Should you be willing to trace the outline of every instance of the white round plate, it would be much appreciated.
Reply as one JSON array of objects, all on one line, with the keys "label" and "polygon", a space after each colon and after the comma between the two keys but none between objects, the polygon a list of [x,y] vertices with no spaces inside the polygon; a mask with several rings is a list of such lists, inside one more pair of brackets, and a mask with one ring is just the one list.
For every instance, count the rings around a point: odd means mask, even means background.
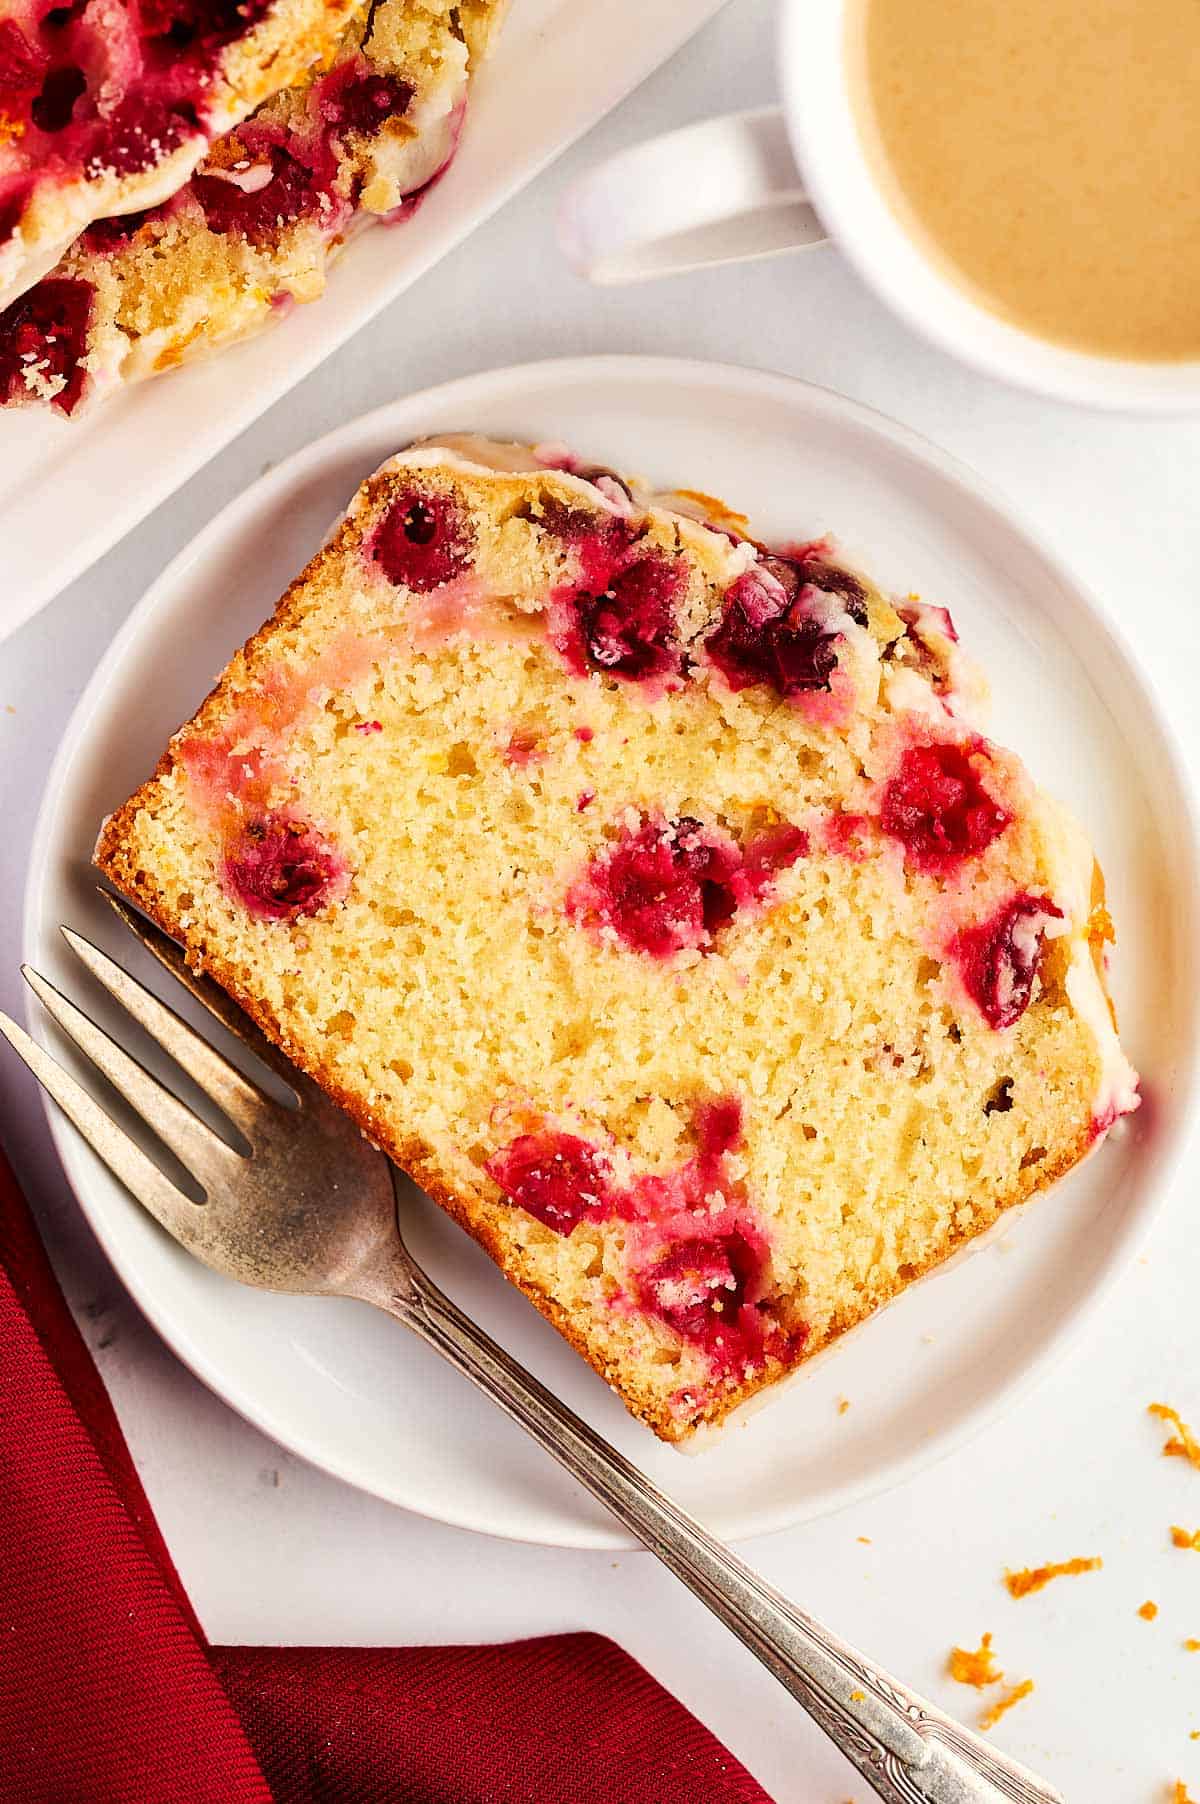
[{"label": "white round plate", "polygon": [[[48,786],[26,904],[27,957],[107,1015],[62,944],[56,924],[68,921],[128,960],[135,951],[93,888],[88,862],[100,819],[150,772],[169,734],[190,715],[235,647],[261,622],[366,473],[411,438],[457,428],[531,440],[564,439],[588,458],[717,494],[748,510],[763,536],[804,540],[828,530],[886,586],[950,605],[967,646],[981,657],[994,683],[994,728],[1075,811],[1095,838],[1121,934],[1113,981],[1128,1048],[1144,1076],[1147,1102],[1125,1131],[972,1255],[916,1286],[694,1460],[656,1443],[454,1225],[423,1198],[411,1208],[413,1246],[454,1296],[577,1410],[723,1537],[734,1539],[781,1528],[897,1483],[989,1422],[1055,1360],[1139,1241],[1164,1183],[1191,1087],[1196,1039],[1197,864],[1190,806],[1166,726],[1131,659],[1102,616],[1038,543],[959,465],[899,427],[839,397],[777,375],[671,360],[607,357],[540,364],[472,377],[384,407],[296,455],[231,504],[168,569],[129,618],[78,706]],[[135,1206],[52,1109],[57,1146],[84,1210],[124,1283],[178,1355],[237,1410],[294,1451],[361,1488],[444,1521],[523,1540],[592,1548],[626,1545],[602,1511],[484,1399],[395,1324],[356,1303],[271,1296],[240,1289],[192,1261]],[[33,1031],[50,1038],[34,1003]]]}]

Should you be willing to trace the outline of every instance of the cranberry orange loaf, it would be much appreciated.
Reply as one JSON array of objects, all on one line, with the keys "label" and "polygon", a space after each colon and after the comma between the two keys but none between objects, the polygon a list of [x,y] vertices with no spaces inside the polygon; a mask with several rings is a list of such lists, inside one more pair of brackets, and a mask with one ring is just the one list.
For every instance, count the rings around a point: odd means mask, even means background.
[{"label": "cranberry orange loaf", "polygon": [[660,496],[559,454],[461,437],[403,451],[363,485],[337,529],[166,753],[156,775],[104,825],[96,858],[109,877],[160,924],[457,1219],[650,1426],[674,1441],[781,1377],[1080,1159],[1137,1100],[1136,1080],[1119,1047],[1103,979],[1108,923],[1099,871],[1081,831],[969,717],[978,689],[944,609],[886,597],[823,541],[767,552],[723,504],[689,491]]},{"label": "cranberry orange loaf", "polygon": [[360,0],[330,59],[212,146],[192,177],[164,203],[146,211],[94,222],[43,280],[0,315],[0,405],[48,402],[65,414],[122,382],[159,372],[250,333],[324,290],[328,265],[350,235],[369,220],[403,218],[453,156],[465,109],[469,73],[481,57],[507,0]]},{"label": "cranberry orange loaf", "polygon": [[331,50],[356,0],[49,0],[0,0],[0,302],[11,299],[40,278],[91,220],[162,202],[185,180],[210,143]]}]

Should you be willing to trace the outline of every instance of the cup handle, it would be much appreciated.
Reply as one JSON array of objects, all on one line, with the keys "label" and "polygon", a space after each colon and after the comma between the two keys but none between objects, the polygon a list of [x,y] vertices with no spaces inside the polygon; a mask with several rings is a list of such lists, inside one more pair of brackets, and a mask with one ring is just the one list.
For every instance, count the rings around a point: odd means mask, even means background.
[{"label": "cup handle", "polygon": [[780,108],[765,108],[712,118],[642,143],[592,168],[566,192],[558,217],[558,241],[571,266],[594,283],[614,286],[741,260],[761,258],[823,242],[827,235],[805,195]]}]

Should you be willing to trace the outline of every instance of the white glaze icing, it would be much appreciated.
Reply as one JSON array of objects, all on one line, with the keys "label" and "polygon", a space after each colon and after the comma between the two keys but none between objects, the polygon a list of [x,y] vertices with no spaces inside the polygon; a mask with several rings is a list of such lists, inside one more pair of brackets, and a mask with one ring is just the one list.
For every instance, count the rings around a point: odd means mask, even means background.
[{"label": "white glaze icing", "polygon": [[924,677],[913,668],[901,665],[892,665],[883,670],[882,685],[885,704],[894,713],[912,713],[943,727],[951,718],[949,710]]},{"label": "white glaze icing", "polygon": [[[551,475],[575,490],[590,507],[598,504],[616,518],[627,518],[631,504],[617,483],[603,478],[598,482],[557,467],[548,469],[543,457],[549,450],[568,452],[565,446],[530,445],[494,440],[481,435],[460,432],[413,444],[386,461],[377,474],[404,467],[446,467],[467,474],[505,473]],[[697,526],[696,521],[669,504],[674,497],[655,494],[641,478],[623,477],[631,491],[636,510],[654,508],[679,524],[685,541],[704,542],[708,555],[721,563],[720,580],[728,582],[755,564],[759,553],[751,542],[730,540],[722,533]]]},{"label": "white glaze icing", "polygon": [[1061,804],[1046,796],[1041,804],[1049,816],[1046,851],[1052,868],[1052,896],[1067,918],[1065,923],[1050,923],[1059,934],[1068,930],[1077,936],[1065,980],[1066,993],[1075,1013],[1094,1036],[1101,1065],[1101,1075],[1093,1105],[1093,1120],[1109,1124],[1139,1107],[1138,1077],[1120,1045],[1111,1009],[1086,933],[1092,910],[1092,888],[1095,856],[1080,826]]}]

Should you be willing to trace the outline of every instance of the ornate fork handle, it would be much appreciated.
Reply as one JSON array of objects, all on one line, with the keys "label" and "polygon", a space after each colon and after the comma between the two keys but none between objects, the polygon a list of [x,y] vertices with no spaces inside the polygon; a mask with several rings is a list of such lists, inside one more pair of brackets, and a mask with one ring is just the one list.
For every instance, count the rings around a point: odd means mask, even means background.
[{"label": "ornate fork handle", "polygon": [[805,1708],[888,1804],[1063,1804],[1061,1795],[883,1671],[786,1599],[672,1501],[475,1325],[402,1250],[395,1263],[362,1281],[357,1294],[397,1317],[486,1393],[642,1541],[723,1622]]}]

